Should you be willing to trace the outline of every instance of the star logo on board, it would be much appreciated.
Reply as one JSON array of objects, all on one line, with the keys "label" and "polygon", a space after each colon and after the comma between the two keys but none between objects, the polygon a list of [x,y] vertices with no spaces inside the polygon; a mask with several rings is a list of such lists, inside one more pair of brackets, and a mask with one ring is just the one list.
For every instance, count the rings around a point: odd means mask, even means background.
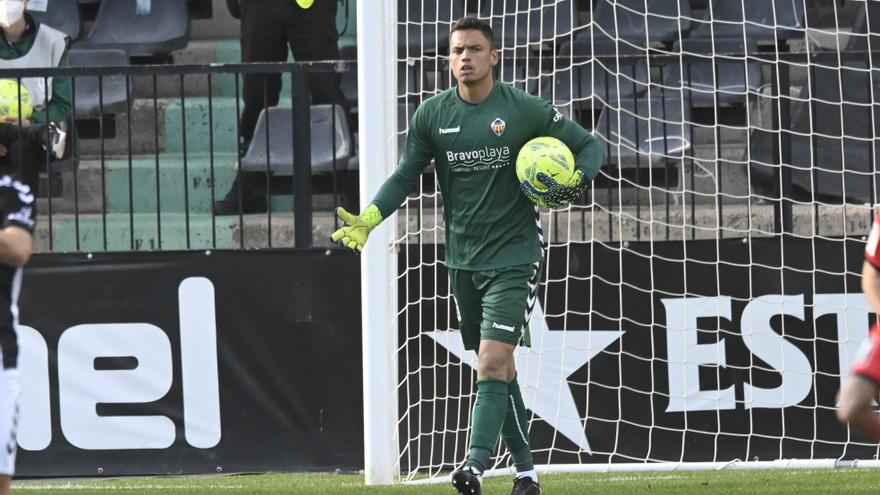
[{"label": "star logo on board", "polygon": [[[525,406],[564,436],[576,444],[582,451],[592,454],[585,432],[585,428],[568,384],[568,377],[617,340],[623,335],[624,331],[590,331],[584,330],[550,331],[545,320],[540,302],[535,305],[530,323],[532,348],[519,347],[514,353],[517,372]],[[465,351],[459,331],[434,331],[426,334],[463,362],[476,369],[477,359],[475,351]]]},{"label": "star logo on board", "polygon": [[490,126],[492,131],[499,137],[503,134],[506,128],[506,122],[499,117],[496,117],[492,122]]}]

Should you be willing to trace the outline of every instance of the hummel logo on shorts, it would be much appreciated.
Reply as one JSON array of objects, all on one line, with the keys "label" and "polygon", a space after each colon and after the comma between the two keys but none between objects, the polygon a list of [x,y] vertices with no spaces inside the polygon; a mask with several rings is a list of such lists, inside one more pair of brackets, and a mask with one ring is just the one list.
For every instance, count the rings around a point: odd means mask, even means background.
[{"label": "hummel logo on shorts", "polygon": [[516,329],[514,326],[505,325],[495,322],[493,322],[492,327],[495,328],[512,332]]}]

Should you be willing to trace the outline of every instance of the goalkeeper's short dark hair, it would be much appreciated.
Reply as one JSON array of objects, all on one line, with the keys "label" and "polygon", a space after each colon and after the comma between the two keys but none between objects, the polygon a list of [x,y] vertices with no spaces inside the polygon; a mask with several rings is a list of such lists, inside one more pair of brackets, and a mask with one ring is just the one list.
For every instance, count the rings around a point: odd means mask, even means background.
[{"label": "goalkeeper's short dark hair", "polygon": [[494,34],[490,24],[483,20],[476,17],[463,17],[453,24],[449,34],[450,42],[451,40],[452,33],[459,30],[479,30],[482,34],[489,42],[490,48],[494,48]]}]

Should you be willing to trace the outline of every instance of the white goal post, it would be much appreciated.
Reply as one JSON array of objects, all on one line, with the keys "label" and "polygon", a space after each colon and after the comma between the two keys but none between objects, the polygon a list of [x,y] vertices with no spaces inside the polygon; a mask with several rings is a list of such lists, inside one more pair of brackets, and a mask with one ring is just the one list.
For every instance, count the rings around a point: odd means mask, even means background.
[{"label": "white goal post", "polygon": [[[362,288],[362,315],[365,479],[367,484],[391,484],[399,475],[397,420],[397,332],[396,327],[397,299],[394,286],[397,273],[395,249],[392,243],[394,227],[390,220],[372,232],[370,245],[362,254],[361,272]],[[392,62],[396,55],[396,3],[390,0],[368,2],[359,0],[357,4],[357,35],[358,51],[359,151],[361,159],[360,196],[362,203],[369,201],[394,168],[397,144],[391,137],[397,133],[396,113],[390,110],[396,99],[396,87],[390,83],[396,80],[396,64]]]},{"label": "white goal post", "polygon": [[[874,66],[880,52],[880,1],[746,0],[361,0],[357,1],[360,194],[364,205],[393,170],[411,114],[421,101],[453,85],[446,63],[447,34],[453,21],[466,14],[491,22],[500,56],[497,78],[551,101],[561,112],[592,131],[606,146],[607,160],[587,196],[567,209],[541,212],[548,248],[545,278],[532,322],[533,348],[519,348],[516,358],[538,471],[546,472],[799,467],[878,467],[878,446],[835,420],[835,395],[875,317],[860,291],[861,252],[880,194],[880,72]],[[443,263],[442,201],[430,171],[394,217],[375,231],[362,257],[362,289],[366,483],[375,484],[441,481],[466,457],[474,393],[473,354],[462,349]],[[509,458],[500,444],[490,474],[512,473]]]}]

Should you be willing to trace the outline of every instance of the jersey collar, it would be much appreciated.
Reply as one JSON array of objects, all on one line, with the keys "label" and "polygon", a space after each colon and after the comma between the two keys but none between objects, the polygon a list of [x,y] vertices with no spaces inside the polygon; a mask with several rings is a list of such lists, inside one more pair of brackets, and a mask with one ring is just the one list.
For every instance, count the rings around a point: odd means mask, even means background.
[{"label": "jersey collar", "polygon": [[477,104],[470,103],[462,99],[462,98],[458,90],[458,84],[457,84],[451,88],[454,94],[454,98],[457,105],[463,108],[468,109],[477,108],[490,102],[498,91],[501,84],[499,80],[493,80],[493,87],[489,95],[481,102]]}]

